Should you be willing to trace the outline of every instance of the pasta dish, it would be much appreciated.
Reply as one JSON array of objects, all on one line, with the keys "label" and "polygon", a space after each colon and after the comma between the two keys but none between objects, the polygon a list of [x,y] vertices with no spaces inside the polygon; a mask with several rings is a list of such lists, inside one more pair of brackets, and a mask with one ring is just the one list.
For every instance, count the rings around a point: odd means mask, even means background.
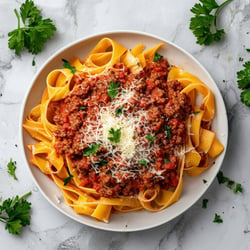
[{"label": "pasta dish", "polygon": [[74,56],[69,61],[65,60],[64,69],[56,69],[49,73],[47,77],[46,88],[38,105],[31,110],[23,125],[27,132],[35,139],[36,143],[28,146],[31,152],[30,162],[36,166],[60,188],[66,203],[74,209],[76,213],[88,215],[107,223],[112,212],[128,212],[141,210],[156,211],[162,210],[179,200],[181,194],[184,173],[194,176],[198,175],[212,166],[216,157],[222,152],[224,148],[217,138],[211,126],[215,111],[214,96],[210,89],[195,76],[169,63],[166,58],[157,53],[163,43],[158,44],[152,48],[145,50],[143,44],[139,44],[132,49],[128,49],[115,41],[104,37],[83,60]]}]

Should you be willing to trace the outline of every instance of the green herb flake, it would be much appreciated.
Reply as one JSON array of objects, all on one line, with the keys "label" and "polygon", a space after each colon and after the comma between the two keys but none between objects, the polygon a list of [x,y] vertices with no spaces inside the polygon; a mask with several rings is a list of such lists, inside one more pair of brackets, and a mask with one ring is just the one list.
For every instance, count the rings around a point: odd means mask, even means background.
[{"label": "green herb flake", "polygon": [[241,184],[239,183],[237,183],[235,189],[234,187],[233,191],[235,194],[239,192],[241,192],[242,194],[243,189]]},{"label": "green herb flake", "polygon": [[208,200],[209,199],[203,199],[202,204],[202,208],[206,209],[207,208]]},{"label": "green herb flake", "polygon": [[164,164],[166,164],[170,162],[170,160],[168,158],[164,160]]},{"label": "green herb flake", "polygon": [[231,189],[232,187],[235,183],[233,180],[229,180],[227,184],[227,187]]},{"label": "green herb flake", "polygon": [[245,50],[248,52],[250,52],[250,49],[248,48]]},{"label": "green herb flake", "polygon": [[217,179],[219,184],[221,184],[229,181],[229,178],[228,178],[224,176],[222,171],[219,171],[218,175],[217,173]]},{"label": "green herb flake", "polygon": [[195,111],[194,115],[195,114],[199,114],[201,112],[199,111]]},{"label": "green herb flake", "polygon": [[14,179],[17,180],[17,178],[15,173],[16,169],[16,161],[12,161],[12,158],[11,158],[7,165],[8,171],[8,173],[12,176],[13,176]]},{"label": "green herb flake", "polygon": [[89,156],[94,155],[97,151],[98,153],[98,151],[100,144],[92,144],[92,145],[84,149],[83,157],[84,156]]},{"label": "green herb flake", "polygon": [[8,33],[9,38],[8,45],[10,49],[14,49],[16,54],[19,55],[21,51],[25,48],[32,54],[37,54],[42,51],[44,44],[53,36],[56,29],[55,25],[54,25],[52,20],[48,18],[44,19],[41,15],[41,11],[35,6],[33,0],[27,0],[21,5],[19,13],[15,8],[14,12],[17,18],[17,28]]},{"label": "green herb flake", "polygon": [[244,58],[240,57],[239,58],[239,62],[243,62],[244,60]]},{"label": "green herb flake", "polygon": [[108,162],[105,160],[100,160],[95,162],[94,161],[94,165],[101,166],[107,166]]},{"label": "green herb flake", "polygon": [[165,135],[167,139],[171,139],[171,130],[172,126],[167,126],[165,129]]},{"label": "green herb flake", "polygon": [[72,74],[75,74],[76,70],[76,67],[72,66],[74,67],[71,66],[70,62],[65,59],[62,59],[63,63],[64,61],[63,67],[71,70]]},{"label": "green herb flake", "polygon": [[35,66],[36,64],[35,60],[33,58],[32,62],[32,66]]},{"label": "green herb flake", "polygon": [[215,216],[213,222],[216,223],[223,223],[223,221],[221,217],[219,217],[221,216],[215,213]]},{"label": "green herb flake", "polygon": [[65,186],[70,182],[71,178],[75,177],[70,173],[68,166],[67,168],[67,173],[68,171],[69,176],[64,179],[63,178],[64,186]]},{"label": "green herb flake", "polygon": [[156,52],[153,60],[153,62],[158,62],[162,57],[163,59],[163,56],[157,53]]},{"label": "green herb flake", "polygon": [[123,113],[122,112],[122,111],[124,107],[124,105],[122,105],[122,106],[116,109],[115,114],[117,116]]},{"label": "green herb flake", "polygon": [[205,179],[203,179],[203,183],[206,184],[207,182],[207,180]]},{"label": "green herb flake", "polygon": [[147,161],[145,160],[142,160],[138,161],[138,164],[144,166],[148,165],[147,164]]},{"label": "green herb flake", "polygon": [[20,235],[21,233],[21,228],[27,225],[30,225],[30,218],[31,218],[29,213],[31,208],[31,203],[26,200],[27,197],[31,195],[30,191],[19,198],[19,196],[16,196],[12,198],[9,198],[3,201],[3,202],[0,206],[0,222],[6,223],[5,224],[5,229],[11,234]]},{"label": "green herb flake", "polygon": [[121,134],[121,128],[120,128],[116,130],[113,128],[112,127],[109,131],[109,134],[112,136],[108,137],[109,140],[115,143],[116,143],[120,142]]},{"label": "green herb flake", "polygon": [[85,110],[87,108],[85,106],[81,106],[80,108],[79,106],[79,110]]},{"label": "green herb flake", "polygon": [[155,137],[149,134],[150,135],[146,135],[145,138],[152,142],[154,142],[155,138]]},{"label": "green herb flake", "polygon": [[114,99],[118,92],[120,86],[120,82],[114,83],[114,81],[112,81],[109,83],[108,94],[111,99]]}]

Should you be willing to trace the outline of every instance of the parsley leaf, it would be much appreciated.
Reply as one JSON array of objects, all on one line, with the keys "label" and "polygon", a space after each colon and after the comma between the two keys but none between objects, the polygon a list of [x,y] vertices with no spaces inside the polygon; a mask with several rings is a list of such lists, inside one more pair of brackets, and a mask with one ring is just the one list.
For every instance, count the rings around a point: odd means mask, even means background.
[{"label": "parsley leaf", "polygon": [[100,160],[95,162],[94,161],[94,165],[101,166],[107,166],[108,163],[107,160]]},{"label": "parsley leaf", "polygon": [[236,195],[237,192],[241,192],[242,194],[243,189],[241,184],[239,183],[237,183],[235,189],[234,187],[233,191]]},{"label": "parsley leaf", "polygon": [[203,179],[203,182],[204,184],[208,182],[207,181],[206,179]]},{"label": "parsley leaf", "polygon": [[8,173],[12,176],[13,176],[13,177],[16,181],[17,179],[15,172],[16,168],[16,163],[14,160],[13,162],[11,158],[7,165],[8,169]]},{"label": "parsley leaf", "polygon": [[153,62],[158,62],[163,56],[157,53],[156,52],[153,60]]},{"label": "parsley leaf", "polygon": [[113,137],[108,137],[109,140],[116,143],[120,142],[121,134],[121,128],[120,128],[116,130],[113,128],[112,128],[109,130],[109,134],[113,135],[111,136]]},{"label": "parsley leaf", "polygon": [[219,184],[221,184],[229,181],[229,178],[228,178],[224,176],[222,171],[219,171],[218,175],[217,173],[217,179]]},{"label": "parsley leaf", "polygon": [[30,214],[29,214],[31,207],[31,203],[25,200],[30,194],[31,196],[31,192],[28,192],[28,193],[19,198],[19,196],[15,196],[14,198],[9,198],[4,201],[3,202],[1,206],[0,204],[0,221],[4,223],[5,223],[5,229],[9,231],[10,234],[15,234],[20,235],[21,233],[21,229],[22,227],[30,224]]},{"label": "parsley leaf", "polygon": [[89,156],[94,154],[98,151],[100,144],[92,144],[92,145],[84,149],[84,153],[83,156]]},{"label": "parsley leaf", "polygon": [[[47,40],[49,40],[54,34],[56,28],[51,19],[43,19],[40,14],[40,10],[35,6],[33,0],[27,0],[20,6],[20,15],[16,9],[13,10],[17,18],[18,24],[17,28],[8,33],[9,38],[8,45],[10,49],[14,49],[17,56],[25,47],[29,52],[33,54],[38,54],[42,49]],[[21,27],[21,20],[23,24],[23,27]]]},{"label": "parsley leaf", "polygon": [[218,29],[216,22],[219,13],[224,6],[232,1],[233,0],[227,0],[222,3],[219,6],[215,0],[199,0],[200,3],[196,3],[190,10],[195,16],[190,19],[190,24],[189,28],[193,33],[196,38],[197,38],[196,43],[202,45],[209,45],[213,42],[215,42],[220,41],[222,36],[225,32],[224,33],[224,29]]},{"label": "parsley leaf", "polygon": [[147,164],[147,161],[145,160],[142,160],[138,161],[138,164],[144,166],[148,165]]},{"label": "parsley leaf", "polygon": [[247,62],[243,64],[244,69],[238,72],[237,73],[237,77],[238,87],[241,89],[247,89],[240,94],[241,100],[245,105],[250,106],[250,61]]},{"label": "parsley leaf", "polygon": [[115,114],[116,116],[122,114],[122,111],[124,107],[124,105],[122,105],[122,106],[116,109]]},{"label": "parsley leaf", "polygon": [[166,138],[171,139],[171,129],[172,127],[171,126],[167,126],[166,128],[165,126],[165,134]]},{"label": "parsley leaf", "polygon": [[71,70],[72,74],[75,74],[76,70],[76,67],[72,66],[74,67],[71,66],[70,62],[65,59],[62,59],[63,63],[64,61],[63,67]]},{"label": "parsley leaf", "polygon": [[195,111],[195,114],[199,114],[201,112],[199,111]]},{"label": "parsley leaf", "polygon": [[202,208],[205,208],[203,209],[207,208],[208,199],[203,199],[202,204]]},{"label": "parsley leaf", "polygon": [[64,179],[63,178],[64,186],[65,186],[70,182],[71,178],[75,177],[70,173],[68,166],[67,169],[69,176]]},{"label": "parsley leaf", "polygon": [[115,81],[112,81],[109,83],[108,94],[111,99],[114,99],[118,92],[119,86],[120,88],[120,84],[119,82],[115,83],[113,82]]},{"label": "parsley leaf", "polygon": [[169,159],[165,159],[164,162],[164,164],[166,164],[171,161]]},{"label": "parsley leaf", "polygon": [[221,216],[215,213],[215,216],[213,222],[216,223],[223,223],[223,221],[221,217],[219,217]]},{"label": "parsley leaf", "polygon": [[79,110],[85,110],[87,108],[85,106],[81,106],[80,108],[79,106]]},{"label": "parsley leaf", "polygon": [[232,187],[235,183],[233,180],[229,180],[227,184],[227,187],[231,189]]},{"label": "parsley leaf", "polygon": [[145,136],[145,138],[152,142],[154,142],[155,138],[155,137],[149,134]]},{"label": "parsley leaf", "polygon": [[250,49],[246,49],[247,52],[250,52]]},{"label": "parsley leaf", "polygon": [[242,91],[240,95],[241,101],[243,103],[248,106],[250,106],[250,87],[249,89]]}]

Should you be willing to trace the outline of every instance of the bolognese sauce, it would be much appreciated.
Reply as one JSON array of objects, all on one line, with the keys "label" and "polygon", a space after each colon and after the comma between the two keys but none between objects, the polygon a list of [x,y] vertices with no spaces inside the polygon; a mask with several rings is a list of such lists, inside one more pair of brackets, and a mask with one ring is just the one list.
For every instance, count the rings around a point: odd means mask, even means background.
[{"label": "bolognese sauce", "polygon": [[95,189],[102,197],[133,196],[146,189],[158,186],[167,190],[177,186],[178,182],[177,153],[178,149],[184,145],[186,140],[185,123],[189,115],[194,112],[188,96],[180,91],[184,89],[177,80],[168,81],[168,73],[170,66],[166,59],[162,58],[157,62],[148,61],[146,67],[134,75],[122,64],[117,64],[103,74],[97,76],[85,77],[78,74],[73,79],[74,88],[66,98],[57,102],[54,106],[53,122],[57,125],[57,129],[54,133],[56,139],[55,146],[57,154],[69,156],[76,171],[81,181],[81,186]]}]

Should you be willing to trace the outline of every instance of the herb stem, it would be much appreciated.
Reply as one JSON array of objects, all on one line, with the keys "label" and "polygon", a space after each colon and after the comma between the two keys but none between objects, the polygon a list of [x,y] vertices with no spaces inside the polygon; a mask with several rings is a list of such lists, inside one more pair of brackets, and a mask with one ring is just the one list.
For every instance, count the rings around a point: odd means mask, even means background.
[{"label": "herb stem", "polygon": [[5,220],[4,217],[0,217],[0,221],[4,223],[6,222],[7,218]]},{"label": "herb stem", "polygon": [[31,191],[27,193],[20,197],[21,200],[24,200],[25,199],[33,193]]},{"label": "herb stem", "polygon": [[216,21],[218,20],[216,20],[219,13],[223,8],[223,7],[233,1],[234,0],[228,0],[224,2],[220,5],[219,6],[216,11],[214,17],[215,15],[214,24],[216,27]]},{"label": "herb stem", "polygon": [[16,9],[14,9],[14,12],[17,18],[18,22],[18,29],[20,29],[20,17]]}]

